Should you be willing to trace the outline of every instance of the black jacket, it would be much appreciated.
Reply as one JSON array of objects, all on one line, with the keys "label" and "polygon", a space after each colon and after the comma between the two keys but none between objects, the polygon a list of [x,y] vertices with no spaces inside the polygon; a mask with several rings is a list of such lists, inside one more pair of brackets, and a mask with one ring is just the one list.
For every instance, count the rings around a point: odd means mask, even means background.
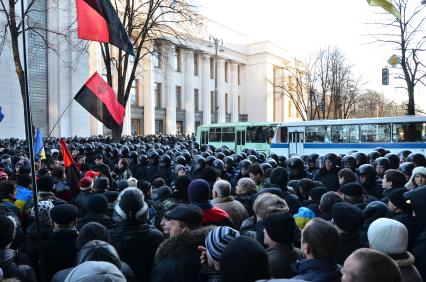
[{"label": "black jacket", "polygon": [[9,278],[17,278],[21,281],[30,282],[37,282],[36,278],[32,268],[30,266],[26,265],[19,264],[17,259],[17,255],[15,251],[11,249],[0,249],[0,268],[2,271],[3,277],[4,279]]},{"label": "black jacket", "polygon": [[312,180],[319,181],[330,191],[337,191],[339,188],[338,173],[339,169],[336,167],[331,170],[330,171],[325,169],[325,167],[323,167],[316,172]]},{"label": "black jacket", "polygon": [[270,271],[273,278],[292,278],[295,274],[293,271],[291,266],[298,260],[303,259],[303,255],[300,249],[294,248],[292,246],[279,245],[272,247],[265,250],[267,251]]},{"label": "black jacket", "polygon": [[361,241],[359,233],[348,233],[344,232],[340,234],[340,244],[339,251],[337,257],[337,263],[341,265],[343,265],[344,262],[349,255],[354,251],[361,248],[368,248],[368,245],[362,242]]},{"label": "black jacket", "polygon": [[100,214],[88,213],[83,218],[79,218],[77,222],[77,229],[79,230],[86,224],[92,222],[96,222],[104,226],[108,229],[109,229],[113,226],[113,222],[111,218],[104,214]]},{"label": "black jacket", "polygon": [[151,273],[155,253],[163,238],[163,234],[155,228],[149,225],[135,222],[121,222],[116,224],[110,232],[112,245],[116,248],[121,260],[129,264],[135,275],[137,281],[143,282],[148,281]]},{"label": "black jacket", "polygon": [[297,274],[293,279],[297,279],[309,281],[314,282],[341,282],[341,273],[339,265],[332,263],[314,259],[306,259],[308,260],[303,260],[296,263],[294,269]]},{"label": "black jacket", "polygon": [[82,190],[80,190],[78,194],[72,199],[71,203],[78,207],[79,211],[79,217],[83,217],[87,214],[88,208],[88,204],[89,200],[92,195],[92,193],[88,191]]},{"label": "black jacket", "polygon": [[[76,255],[77,253],[76,244],[76,240],[78,233],[74,230],[61,230],[59,231],[54,231],[51,236],[50,239],[42,243],[42,247],[46,277],[47,281],[49,281],[55,273],[63,269],[75,266]],[[33,252],[32,250],[33,266],[37,265],[37,247],[35,246]]]}]

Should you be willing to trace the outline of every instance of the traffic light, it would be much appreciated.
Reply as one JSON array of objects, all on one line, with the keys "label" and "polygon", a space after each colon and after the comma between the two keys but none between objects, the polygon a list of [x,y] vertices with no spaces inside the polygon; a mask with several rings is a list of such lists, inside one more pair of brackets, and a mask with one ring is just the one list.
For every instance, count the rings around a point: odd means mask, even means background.
[{"label": "traffic light", "polygon": [[382,68],[382,85],[389,85],[389,69],[387,68]]}]

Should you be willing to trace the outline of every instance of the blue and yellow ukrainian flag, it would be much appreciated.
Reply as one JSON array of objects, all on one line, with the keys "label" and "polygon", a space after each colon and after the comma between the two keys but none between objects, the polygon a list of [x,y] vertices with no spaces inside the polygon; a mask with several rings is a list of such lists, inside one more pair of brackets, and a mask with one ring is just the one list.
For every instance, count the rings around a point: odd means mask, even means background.
[{"label": "blue and yellow ukrainian flag", "polygon": [[42,160],[46,159],[44,147],[42,137],[41,129],[39,128],[37,128],[36,132],[34,148],[34,155],[36,160],[40,159]]}]

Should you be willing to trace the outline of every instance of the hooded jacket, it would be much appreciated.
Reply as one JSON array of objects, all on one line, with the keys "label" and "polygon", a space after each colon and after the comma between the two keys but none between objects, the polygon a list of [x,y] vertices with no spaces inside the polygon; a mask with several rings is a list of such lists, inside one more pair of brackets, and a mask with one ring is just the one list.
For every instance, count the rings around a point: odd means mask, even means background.
[{"label": "hooded jacket", "polygon": [[221,209],[228,213],[232,220],[236,229],[239,229],[243,221],[248,218],[248,213],[244,206],[238,201],[234,200],[235,199],[231,196],[228,197],[218,198],[211,200],[212,205]]},{"label": "hooded jacket", "polygon": [[17,255],[15,251],[11,249],[2,249],[0,252],[0,268],[2,272],[3,278],[12,278],[12,277],[20,279],[21,281],[32,282],[37,282],[36,278],[32,268],[27,265],[20,265],[17,261]]},{"label": "hooded jacket", "polygon": [[120,282],[126,282],[126,279],[119,269],[114,265],[110,263],[106,262],[96,261],[88,261],[73,268],[66,278],[65,282]]},{"label": "hooded jacket", "polygon": [[421,282],[423,281],[417,269],[414,265],[414,261],[415,261],[414,257],[411,253],[407,252],[401,256],[397,257],[393,255],[390,255],[391,257],[397,264],[400,269],[402,278],[401,282]]},{"label": "hooded jacket", "polygon": [[342,274],[341,275],[340,266],[334,263],[327,262],[315,259],[308,259],[302,260],[297,262],[294,268],[294,272],[298,274],[292,278],[295,279],[299,279],[314,282],[340,282]]}]

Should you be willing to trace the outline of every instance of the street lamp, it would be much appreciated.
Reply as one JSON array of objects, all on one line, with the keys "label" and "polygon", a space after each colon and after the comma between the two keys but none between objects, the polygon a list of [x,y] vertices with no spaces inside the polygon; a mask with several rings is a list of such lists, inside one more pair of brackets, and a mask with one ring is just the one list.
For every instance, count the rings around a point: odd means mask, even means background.
[{"label": "street lamp", "polygon": [[[214,97],[216,103],[217,101],[217,88],[218,84],[217,75],[217,66],[218,56],[218,52],[224,52],[223,44],[223,40],[218,38],[211,35],[209,37],[209,42],[207,46],[209,48],[210,48],[214,47],[215,51],[215,84]],[[215,123],[219,122],[218,121],[218,112],[219,106],[215,104]]]}]

